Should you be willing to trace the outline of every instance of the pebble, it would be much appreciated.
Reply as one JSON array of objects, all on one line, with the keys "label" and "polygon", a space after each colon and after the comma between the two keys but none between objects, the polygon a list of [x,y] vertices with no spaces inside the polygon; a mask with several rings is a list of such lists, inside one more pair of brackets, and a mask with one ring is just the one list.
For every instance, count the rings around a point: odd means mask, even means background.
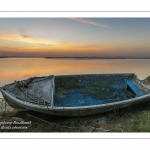
[{"label": "pebble", "polygon": [[11,121],[19,121],[17,122],[25,121],[21,118],[17,117],[13,117],[12,116]]},{"label": "pebble", "polygon": [[95,119],[91,122],[93,123],[102,123],[102,124],[106,123],[106,117],[100,117],[102,118]]}]

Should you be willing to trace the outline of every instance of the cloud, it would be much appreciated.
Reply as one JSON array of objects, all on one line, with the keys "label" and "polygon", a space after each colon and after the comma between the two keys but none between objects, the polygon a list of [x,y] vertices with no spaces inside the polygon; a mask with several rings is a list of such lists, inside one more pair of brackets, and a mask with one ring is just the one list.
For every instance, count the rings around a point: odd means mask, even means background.
[{"label": "cloud", "polygon": [[[63,52],[65,55],[74,54],[85,54],[90,52],[91,53],[95,53],[102,52],[108,49],[108,47],[104,45],[105,46],[99,45],[93,45],[85,43],[79,42],[81,43],[72,42],[56,41],[45,39],[34,38],[27,35],[23,35],[18,33],[2,33],[4,34],[0,34],[0,51],[1,55],[3,52],[10,54],[14,54],[13,53],[20,55],[23,54],[21,55],[31,54],[36,55],[36,54],[46,56],[46,54],[59,55],[63,55]],[[9,43],[9,44],[6,43],[10,42]]]},{"label": "cloud", "polygon": [[21,36],[24,38],[30,38],[30,36],[24,35]]},{"label": "cloud", "polygon": [[87,24],[98,26],[106,28],[110,28],[110,26],[103,24],[97,23],[93,21],[85,20],[87,19],[74,18],[69,18],[72,20],[76,21]]},{"label": "cloud", "polygon": [[32,44],[39,44],[50,45],[48,46],[52,45],[51,46],[58,44],[58,42],[50,40],[44,39],[35,38],[25,35],[20,35],[16,33],[7,33],[3,34],[0,34],[0,40],[13,41],[18,42],[22,42]]}]

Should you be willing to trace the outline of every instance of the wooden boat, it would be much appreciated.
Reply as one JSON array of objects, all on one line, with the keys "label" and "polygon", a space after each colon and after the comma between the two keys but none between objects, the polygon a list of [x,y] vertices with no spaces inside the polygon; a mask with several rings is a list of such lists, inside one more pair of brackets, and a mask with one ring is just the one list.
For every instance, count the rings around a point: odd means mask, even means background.
[{"label": "wooden boat", "polygon": [[1,91],[5,100],[13,107],[19,109],[26,109],[49,114],[53,115],[66,116],[81,116],[92,115],[101,113],[125,107],[142,102],[150,100],[150,89],[140,82],[136,74],[111,74],[79,75],[71,75],[55,76],[37,77],[33,77],[26,80],[19,81],[15,81],[15,82],[5,86],[1,87]]}]

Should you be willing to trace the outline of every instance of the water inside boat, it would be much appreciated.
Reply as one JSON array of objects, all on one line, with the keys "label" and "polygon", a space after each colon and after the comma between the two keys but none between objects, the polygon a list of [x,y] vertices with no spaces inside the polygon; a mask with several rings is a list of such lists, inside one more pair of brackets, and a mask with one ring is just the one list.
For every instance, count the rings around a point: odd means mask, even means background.
[{"label": "water inside boat", "polygon": [[103,104],[121,101],[123,100],[127,100],[133,98],[145,95],[145,94],[132,80],[132,76],[113,75],[79,75],[77,76],[56,76],[55,79],[55,91],[54,102],[54,106],[61,107],[68,107],[85,106]]}]

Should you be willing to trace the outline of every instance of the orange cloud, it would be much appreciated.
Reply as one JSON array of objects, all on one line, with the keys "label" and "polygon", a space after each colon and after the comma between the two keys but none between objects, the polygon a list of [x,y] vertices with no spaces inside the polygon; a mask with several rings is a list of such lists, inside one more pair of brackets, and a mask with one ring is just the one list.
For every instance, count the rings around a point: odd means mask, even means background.
[{"label": "orange cloud", "polygon": [[30,37],[26,35],[22,35],[23,38],[30,38]]},{"label": "orange cloud", "polygon": [[[106,47],[97,45],[89,45],[82,43],[71,43],[59,42],[50,40],[42,39],[33,38],[26,35],[21,35],[21,36],[17,34],[0,34],[0,38],[1,40],[12,41],[18,42],[17,46],[18,49],[23,50],[35,50],[35,49],[39,51],[41,50],[43,51],[56,50],[63,50],[68,51],[73,50],[77,51],[95,50],[99,50],[106,49]],[[1,49],[12,49],[12,50],[16,48],[16,47],[12,47],[14,46],[10,44],[10,46],[7,46],[7,48],[1,45],[0,46]],[[28,45],[22,46],[20,42],[23,42],[28,43]],[[19,43],[20,43],[20,47],[19,48]]]},{"label": "orange cloud", "polygon": [[[109,49],[109,47],[104,45],[105,46],[97,45],[90,45],[83,43],[73,43],[69,42],[56,41],[45,39],[32,38],[32,37],[25,35],[21,35],[17,33],[11,33],[13,34],[7,33],[3,34],[0,34],[0,41],[1,39],[0,48],[0,52],[4,54],[5,53],[15,53],[14,55],[18,54],[27,55],[33,53],[37,56],[41,55],[42,56],[47,56],[47,54],[53,55],[56,56],[56,55],[61,56],[65,55],[65,56],[77,54],[81,55],[84,53],[91,53],[91,51],[94,55],[94,52],[99,53],[97,52],[102,52]],[[9,45],[8,43],[9,41]]]},{"label": "orange cloud", "polygon": [[111,28],[107,25],[98,23],[91,21],[79,18],[69,18],[72,20],[76,21],[87,24],[98,26],[107,28]]},{"label": "orange cloud", "polygon": [[11,41],[22,42],[34,44],[41,44],[50,45],[48,46],[53,45],[59,44],[55,41],[43,39],[33,38],[29,36],[25,35],[20,35],[16,33],[11,34],[7,33],[5,34],[0,34],[0,39],[3,40]]}]

